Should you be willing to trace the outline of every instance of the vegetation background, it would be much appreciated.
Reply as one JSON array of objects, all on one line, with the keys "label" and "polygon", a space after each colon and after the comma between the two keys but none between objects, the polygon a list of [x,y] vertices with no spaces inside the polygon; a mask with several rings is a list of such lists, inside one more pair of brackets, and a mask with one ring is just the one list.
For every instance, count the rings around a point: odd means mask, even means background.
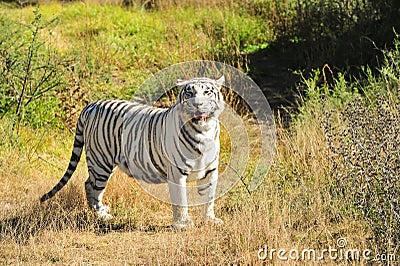
[{"label": "vegetation background", "polygon": [[[320,263],[341,265],[378,263],[393,265],[400,260],[400,162],[399,157],[400,133],[400,48],[399,27],[400,3],[395,0],[310,0],[244,0],[184,0],[180,1],[94,0],[85,2],[23,1],[2,1],[0,10],[0,264],[39,265],[176,264],[180,265],[205,264],[220,265],[251,264],[310,264],[313,260],[279,261],[275,253],[272,259],[260,260],[257,255],[260,248],[292,250],[338,248],[337,239],[344,238],[347,242],[345,249],[372,249],[371,261],[324,258]],[[96,99],[113,98],[130,99],[132,94],[151,73],[178,62],[199,59],[222,61],[243,70],[260,85],[276,113],[277,141],[275,160],[262,185],[250,195],[240,183],[216,203],[216,212],[226,222],[223,227],[200,226],[184,232],[174,232],[170,226],[172,222],[170,206],[153,199],[139,188],[134,181],[119,173],[111,179],[105,197],[106,202],[113,207],[114,220],[107,222],[98,220],[85,206],[83,182],[86,178],[85,161],[81,163],[67,187],[57,197],[40,206],[38,198],[58,181],[68,164],[76,119],[85,104]],[[193,207],[192,212],[197,224],[198,209]]]}]

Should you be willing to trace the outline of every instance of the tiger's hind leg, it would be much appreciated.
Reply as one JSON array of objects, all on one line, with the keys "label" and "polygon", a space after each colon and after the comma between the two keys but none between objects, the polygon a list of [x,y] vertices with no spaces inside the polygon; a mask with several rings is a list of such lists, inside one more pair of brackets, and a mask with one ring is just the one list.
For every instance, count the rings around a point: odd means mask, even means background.
[{"label": "tiger's hind leg", "polygon": [[86,197],[90,208],[94,210],[97,215],[101,218],[106,219],[111,219],[113,215],[109,214],[110,208],[109,206],[103,204],[102,199],[103,201],[103,196],[105,191],[107,182],[110,177],[114,171],[111,171],[111,173],[108,173],[102,170],[98,170],[97,174],[93,169],[89,168],[89,177],[85,183]]}]

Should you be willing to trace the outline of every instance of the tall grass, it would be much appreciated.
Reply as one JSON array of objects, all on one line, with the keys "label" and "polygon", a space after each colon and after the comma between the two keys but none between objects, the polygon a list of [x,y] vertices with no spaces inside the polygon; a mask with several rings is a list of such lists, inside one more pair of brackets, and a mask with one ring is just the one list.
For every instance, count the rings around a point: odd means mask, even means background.
[{"label": "tall grass", "polygon": [[[280,126],[276,161],[260,188],[250,195],[240,183],[235,189],[216,202],[216,214],[226,222],[223,228],[200,226],[187,232],[175,233],[170,226],[172,222],[170,206],[154,199],[145,193],[130,179],[118,172],[111,180],[105,196],[106,203],[112,206],[115,219],[109,222],[98,221],[85,205],[83,183],[87,174],[84,163],[80,165],[69,185],[48,204],[39,205],[38,197],[49,188],[49,183],[58,181],[63,169],[57,169],[68,164],[68,145],[60,150],[64,153],[53,158],[48,155],[43,160],[23,164],[27,175],[18,170],[12,175],[12,166],[4,170],[11,174],[5,175],[7,187],[1,186],[2,202],[0,225],[2,247],[1,252],[2,263],[16,262],[31,264],[55,261],[62,264],[85,263],[120,263],[124,261],[131,263],[166,264],[227,264],[231,263],[246,264],[256,264],[261,262],[257,256],[257,250],[267,244],[272,248],[310,248],[321,249],[334,245],[338,237],[346,237],[350,244],[360,248],[366,248],[364,236],[369,236],[367,227],[358,215],[342,215],[342,202],[329,194],[330,180],[325,169],[319,167],[327,160],[322,157],[325,143],[321,129],[314,131],[311,123],[299,123],[296,131],[290,132]],[[17,150],[8,162],[13,160],[26,161],[26,153]],[[191,208],[190,212],[196,224],[200,224],[200,209]],[[51,148],[51,138],[60,139],[64,137],[53,136],[45,140],[44,146]],[[41,157],[51,153],[47,150],[36,153]],[[23,196],[17,196],[24,190]],[[2,158],[7,158],[3,152]],[[68,144],[72,145],[72,138]]]}]

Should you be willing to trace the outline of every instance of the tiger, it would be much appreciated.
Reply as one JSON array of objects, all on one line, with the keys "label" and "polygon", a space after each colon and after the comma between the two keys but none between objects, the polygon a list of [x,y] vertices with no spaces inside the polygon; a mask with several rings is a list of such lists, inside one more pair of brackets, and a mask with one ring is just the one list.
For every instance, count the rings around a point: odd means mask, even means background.
[{"label": "tiger", "polygon": [[170,108],[155,107],[134,101],[120,100],[101,100],[88,104],[81,112],[77,122],[72,154],[66,172],[58,183],[47,193],[42,196],[39,201],[43,202],[51,198],[67,184],[76,169],[84,148],[86,156],[87,167],[89,176],[85,183],[86,199],[90,208],[101,218],[111,219],[110,207],[103,204],[103,196],[106,188],[107,182],[117,168],[131,177],[152,184],[167,183],[173,212],[173,227],[179,230],[195,226],[188,213],[188,202],[186,192],[187,182],[196,181],[198,196],[202,205],[202,217],[204,222],[220,225],[224,222],[215,216],[214,205],[217,184],[220,147],[219,141],[220,131],[219,116],[224,109],[224,101],[221,89],[225,81],[225,76],[215,79],[204,77],[185,80],[177,80],[175,83],[178,93],[176,101]]}]

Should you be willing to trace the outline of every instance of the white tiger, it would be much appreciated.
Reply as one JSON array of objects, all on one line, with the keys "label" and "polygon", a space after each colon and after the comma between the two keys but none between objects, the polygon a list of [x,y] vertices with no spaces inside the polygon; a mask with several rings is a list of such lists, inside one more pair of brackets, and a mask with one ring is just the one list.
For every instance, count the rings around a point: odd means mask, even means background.
[{"label": "white tiger", "polygon": [[218,118],[224,107],[221,88],[225,80],[223,75],[220,79],[198,78],[177,82],[180,92],[177,98],[177,103],[168,109],[152,107],[134,102],[119,100],[97,101],[86,106],[81,113],[77,123],[74,145],[69,165],[64,175],[55,187],[41,198],[41,203],[52,197],[68,182],[76,168],[81,156],[84,146],[86,155],[89,177],[85,183],[86,195],[89,206],[102,218],[113,218],[108,212],[110,208],[102,203],[102,199],[108,179],[117,167],[130,176],[149,183],[158,183],[167,182],[173,210],[174,225],[175,229],[181,229],[194,225],[188,214],[188,205],[186,191],[186,182],[196,180],[198,185],[198,193],[203,206],[203,218],[208,221],[221,224],[222,220],[214,216],[214,202],[218,177],[219,143],[220,128]]}]

